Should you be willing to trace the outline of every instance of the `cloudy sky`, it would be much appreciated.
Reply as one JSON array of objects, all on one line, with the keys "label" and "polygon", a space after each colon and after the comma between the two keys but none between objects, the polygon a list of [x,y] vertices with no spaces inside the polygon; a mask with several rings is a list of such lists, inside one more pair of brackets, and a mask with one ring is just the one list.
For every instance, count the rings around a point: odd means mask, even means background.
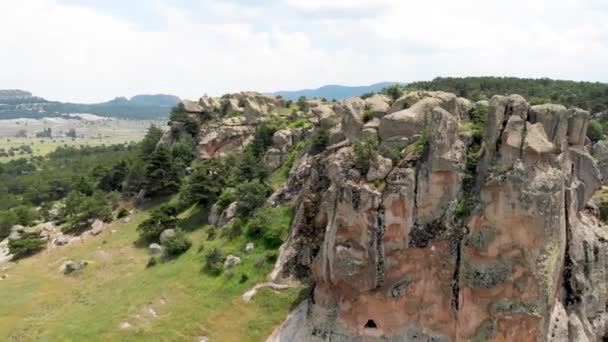
[{"label": "cloudy sky", "polygon": [[170,93],[185,98],[197,98],[204,93],[215,95],[238,90],[272,91],[316,87],[326,84],[364,85],[382,81],[409,81],[430,79],[437,76],[501,75],[528,77],[545,77],[608,82],[608,0],[423,0],[70,0],[0,0],[0,89],[15,88],[25,89],[45,98],[67,101],[93,102],[142,93]]}]

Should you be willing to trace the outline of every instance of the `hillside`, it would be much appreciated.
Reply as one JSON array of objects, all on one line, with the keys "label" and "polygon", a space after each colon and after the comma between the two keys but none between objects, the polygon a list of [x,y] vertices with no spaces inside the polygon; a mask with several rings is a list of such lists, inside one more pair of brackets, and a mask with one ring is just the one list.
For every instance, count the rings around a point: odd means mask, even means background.
[{"label": "hillside", "polygon": [[392,86],[382,93],[336,101],[317,99],[295,102],[254,92],[243,92],[183,101],[172,111],[167,132],[151,126],[140,144],[61,149],[45,157],[0,164],[0,239],[0,300],[9,305],[0,308],[0,336],[11,340],[120,340],[318,342],[341,341],[597,341],[608,335],[608,289],[605,285],[608,261],[608,198],[606,191],[608,168],[608,139],[603,134],[587,137],[592,121],[589,111],[560,104],[534,104],[517,94],[474,101],[442,91],[408,91]]},{"label": "hillside", "polygon": [[532,79],[509,77],[467,77],[463,78],[449,77],[439,77],[430,81],[412,82],[405,88],[409,91],[416,90],[430,90],[451,92],[461,97],[470,98],[474,100],[488,99],[495,95],[519,94],[529,99],[532,104],[557,103],[568,106],[579,107],[594,112],[600,112],[608,109],[608,84],[604,83],[580,82],[562,80],[542,79]]},{"label": "hillside", "polygon": [[[261,250],[245,257],[243,264],[236,267],[232,276],[213,277],[202,272],[203,254],[199,248],[208,237],[200,230],[189,235],[196,245],[177,260],[146,269],[149,256],[146,248],[134,248],[133,243],[137,238],[136,226],[149,214],[145,209],[134,214],[129,223],[117,222],[107,227],[99,237],[86,239],[69,246],[49,250],[21,262],[14,267],[0,271],[0,339],[4,341],[83,341],[198,341],[202,335],[214,341],[262,341],[287,314],[298,296],[298,289],[285,290],[277,294],[268,289],[263,289],[247,304],[239,298],[257,282],[263,280],[272,265],[267,263],[261,268],[254,263],[266,253]],[[78,274],[66,277],[59,268],[67,259],[85,260],[90,264]],[[232,241],[226,250],[239,255],[245,255],[241,252],[243,240]],[[223,241],[204,242],[206,249]],[[248,274],[248,280],[241,282],[242,274]]]},{"label": "hillside", "polygon": [[382,82],[366,86],[352,86],[332,85],[328,85],[315,89],[307,89],[291,91],[279,91],[272,93],[275,95],[279,95],[283,97],[294,101],[299,99],[302,95],[308,98],[323,98],[331,100],[333,99],[340,100],[365,94],[365,93],[376,92],[396,82]]},{"label": "hillside", "polygon": [[28,118],[37,119],[47,117],[57,117],[73,113],[84,113],[93,114],[106,117],[147,120],[167,117],[172,107],[176,105],[179,101],[178,97],[170,95],[137,95],[130,99],[124,98],[119,98],[106,102],[94,104],[62,103],[64,102],[49,101],[39,97],[35,97],[28,92],[17,90],[0,90],[0,119],[7,119]]}]

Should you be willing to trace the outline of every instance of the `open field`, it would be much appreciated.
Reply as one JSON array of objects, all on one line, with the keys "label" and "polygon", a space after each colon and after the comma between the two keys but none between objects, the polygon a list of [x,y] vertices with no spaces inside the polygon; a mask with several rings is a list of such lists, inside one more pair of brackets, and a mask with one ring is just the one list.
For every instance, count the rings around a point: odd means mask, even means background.
[{"label": "open field", "polygon": [[[161,127],[165,126],[165,121],[148,121],[108,119],[96,120],[83,120],[56,118],[49,118],[38,120],[30,119],[0,120],[0,150],[8,151],[12,148],[18,148],[23,145],[29,146],[34,154],[22,154],[16,150],[14,156],[0,156],[0,162],[31,156],[44,156],[59,147],[68,147],[93,146],[117,144],[136,142],[142,139],[151,123]],[[36,133],[48,128],[52,130],[54,138],[35,138]],[[75,129],[78,138],[74,139],[62,136],[71,129]],[[19,132],[28,137],[15,137]]]},{"label": "open field", "polygon": [[[178,259],[146,268],[149,257],[146,248],[136,248],[133,243],[137,239],[136,226],[149,215],[145,211],[133,214],[131,223],[118,222],[109,226],[101,235],[69,246],[47,250],[0,272],[0,308],[0,341],[198,341],[200,336],[208,336],[211,341],[262,341],[278,325],[297,302],[300,289],[291,289],[276,293],[269,289],[261,290],[251,302],[246,303],[240,298],[243,293],[265,278],[272,266],[271,262],[259,262],[273,252],[257,246],[255,252],[249,255],[241,251],[246,241],[243,237],[230,241],[220,237],[209,242],[196,215],[184,223],[184,228],[196,229],[189,235],[193,242],[192,248]],[[214,247],[221,247],[223,252],[240,256],[244,261],[233,270],[216,277],[202,271],[205,253]],[[85,260],[89,262],[88,267],[68,277],[58,270],[65,259]]]}]

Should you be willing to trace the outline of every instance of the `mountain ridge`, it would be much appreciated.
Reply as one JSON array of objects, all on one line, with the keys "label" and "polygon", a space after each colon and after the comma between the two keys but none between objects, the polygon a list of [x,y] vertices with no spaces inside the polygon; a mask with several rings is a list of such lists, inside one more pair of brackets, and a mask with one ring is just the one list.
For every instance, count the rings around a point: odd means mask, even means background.
[{"label": "mountain ridge", "polygon": [[395,84],[405,85],[401,82],[380,82],[364,86],[349,86],[334,84],[325,85],[318,88],[312,89],[288,90],[282,90],[271,93],[274,95],[278,95],[291,100],[297,100],[299,97],[304,96],[308,98],[322,98],[339,100],[357,96],[371,92],[377,92],[390,85]]}]

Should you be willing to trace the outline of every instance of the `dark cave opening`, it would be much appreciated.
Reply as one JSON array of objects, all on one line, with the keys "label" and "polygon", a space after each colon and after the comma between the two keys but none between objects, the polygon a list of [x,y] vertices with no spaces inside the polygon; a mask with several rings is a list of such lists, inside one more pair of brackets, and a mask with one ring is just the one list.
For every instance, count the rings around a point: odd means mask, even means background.
[{"label": "dark cave opening", "polygon": [[364,328],[373,329],[377,329],[378,327],[374,320],[371,320],[371,319],[367,321],[364,327]]}]

